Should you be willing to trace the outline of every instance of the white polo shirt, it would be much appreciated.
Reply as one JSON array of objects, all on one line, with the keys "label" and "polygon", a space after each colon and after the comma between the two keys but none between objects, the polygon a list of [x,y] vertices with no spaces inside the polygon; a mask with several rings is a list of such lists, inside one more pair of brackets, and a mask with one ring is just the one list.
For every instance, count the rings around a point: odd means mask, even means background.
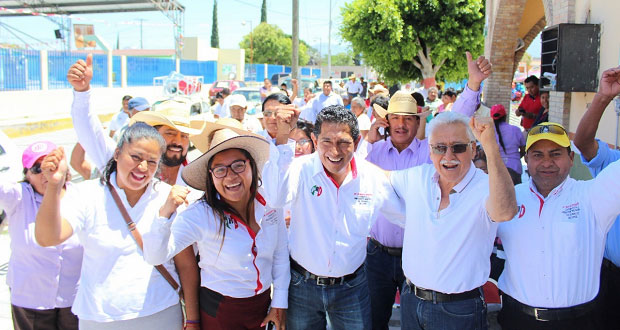
[{"label": "white polo shirt", "polygon": [[200,255],[201,285],[226,296],[241,298],[251,297],[266,291],[273,284],[273,298],[271,306],[277,308],[288,308],[288,288],[290,280],[290,264],[287,246],[287,233],[282,210],[268,207],[260,194],[256,198],[254,212],[260,230],[256,233],[242,221],[229,213],[226,219],[225,234],[221,229],[219,216],[202,200],[197,201],[175,217],[172,221],[166,218],[158,218],[153,224],[150,231],[143,234],[146,262],[156,265],[170,259],[190,245],[196,242]]},{"label": "white polo shirt", "polygon": [[[89,180],[75,185],[68,190],[61,202],[61,216],[68,221],[84,249],[80,281],[72,312],[81,319],[102,322],[124,320],[151,315],[179,303],[178,294],[155,268],[144,260],[143,255],[130,233],[124,220],[108,189],[97,180]],[[167,198],[171,187],[163,182],[150,183],[137,203],[132,207],[127,203],[125,192],[116,185],[116,172],[110,178],[131,218],[135,223],[140,233],[146,232],[151,226],[151,222],[158,217],[159,210]],[[178,283],[178,277],[173,262],[169,260],[162,263]]]},{"label": "white polo shirt", "polygon": [[393,218],[385,217],[389,220],[405,228],[404,234],[402,264],[405,276],[416,286],[444,293],[456,293],[465,292],[479,287],[486,283],[490,272],[490,258],[498,225],[489,218],[485,206],[489,193],[489,185],[488,176],[472,164],[462,181],[453,188],[453,192],[449,195],[450,203],[448,207],[440,211],[441,191],[438,181],[439,177],[433,164],[423,164],[416,167],[392,172],[390,179],[396,193],[404,198],[406,207],[406,221],[397,221]]},{"label": "white polo shirt", "polygon": [[579,181],[569,178],[549,193],[546,198],[540,195],[532,181],[516,185],[516,197],[520,210],[513,220],[499,225],[498,234],[502,241],[506,257],[505,268],[499,280],[499,289],[522,303],[535,307],[556,308],[573,306],[591,301],[599,292],[600,271],[605,245],[605,238],[615,219],[620,213],[620,162],[616,161],[603,170],[595,179],[587,181]]},{"label": "white polo shirt", "polygon": [[351,170],[339,188],[327,174],[317,153],[294,158],[292,144],[286,144],[272,149],[271,155],[263,171],[263,184],[265,189],[267,202],[273,207],[283,207],[290,202],[292,220],[289,229],[289,248],[291,257],[307,270],[316,275],[332,277],[340,277],[355,272],[365,261],[367,237],[380,211],[388,217],[404,217],[404,206],[389,184],[389,180],[378,167],[362,159],[354,158],[351,162]]}]

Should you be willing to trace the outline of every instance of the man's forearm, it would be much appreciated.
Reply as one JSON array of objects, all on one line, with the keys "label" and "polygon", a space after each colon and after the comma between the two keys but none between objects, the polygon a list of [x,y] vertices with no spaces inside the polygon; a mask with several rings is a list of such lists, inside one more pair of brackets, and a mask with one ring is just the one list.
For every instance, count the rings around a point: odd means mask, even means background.
[{"label": "man's forearm", "polygon": [[595,139],[596,132],[604,111],[613,98],[596,93],[590,106],[580,121],[574,138],[574,144],[581,152],[584,157],[588,160],[590,160],[595,157],[598,150],[598,145]]},{"label": "man's forearm", "polygon": [[489,198],[486,205],[487,211],[493,220],[497,222],[507,221],[513,218],[517,210],[516,197],[513,183],[509,173],[499,153],[499,146],[496,144],[489,146],[483,146],[487,157],[487,166],[489,178]]}]

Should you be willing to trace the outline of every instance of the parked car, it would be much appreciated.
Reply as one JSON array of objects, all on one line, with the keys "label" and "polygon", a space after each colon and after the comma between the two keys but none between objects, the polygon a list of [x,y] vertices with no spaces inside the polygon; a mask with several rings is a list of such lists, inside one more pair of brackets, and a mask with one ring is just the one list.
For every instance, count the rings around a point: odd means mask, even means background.
[{"label": "parked car", "polygon": [[257,113],[261,111],[262,104],[261,100],[260,89],[259,87],[242,87],[232,92],[232,95],[241,94],[246,98],[248,105],[247,113],[252,115]]},{"label": "parked car", "polygon": [[279,87],[279,86],[281,83],[282,78],[285,78],[290,76],[290,73],[286,73],[282,72],[283,73],[277,73],[272,75],[271,79],[270,79],[273,86],[275,86]]},{"label": "parked car", "polygon": [[246,87],[246,86],[245,82],[241,81],[233,80],[220,80],[222,81],[218,81],[214,82],[209,90],[209,96],[213,101],[215,98],[216,93],[220,92],[225,88],[229,88],[231,92],[232,92],[238,88],[242,87]]}]

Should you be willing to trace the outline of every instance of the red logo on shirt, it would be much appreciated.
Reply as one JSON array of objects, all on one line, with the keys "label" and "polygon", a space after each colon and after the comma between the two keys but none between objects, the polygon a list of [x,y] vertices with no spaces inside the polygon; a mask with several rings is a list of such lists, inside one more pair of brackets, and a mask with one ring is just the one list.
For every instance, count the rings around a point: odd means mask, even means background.
[{"label": "red logo on shirt", "polygon": [[523,204],[519,207],[519,211],[518,218],[522,218],[525,212],[525,207]]},{"label": "red logo on shirt", "polygon": [[322,193],[322,187],[315,185],[311,188],[311,195],[319,197]]}]

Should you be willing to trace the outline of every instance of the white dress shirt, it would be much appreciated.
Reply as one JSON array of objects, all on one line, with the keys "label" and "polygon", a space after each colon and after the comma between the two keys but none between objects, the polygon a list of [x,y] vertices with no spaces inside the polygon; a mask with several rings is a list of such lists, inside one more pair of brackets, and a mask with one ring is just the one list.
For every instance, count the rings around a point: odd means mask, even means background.
[{"label": "white dress shirt", "polygon": [[118,131],[129,123],[130,119],[127,113],[121,109],[118,113],[113,116],[109,123],[108,128],[111,131]]},{"label": "white dress shirt", "polygon": [[290,202],[292,220],[289,229],[289,248],[291,257],[308,271],[319,276],[340,277],[355,272],[365,260],[367,236],[380,210],[388,217],[404,217],[404,206],[391,187],[388,179],[379,168],[362,159],[351,159],[351,171],[340,186],[326,173],[317,153],[303,156],[293,159],[292,143],[272,148],[270,158],[263,171],[263,179],[267,202],[273,207],[283,207]]},{"label": "white dress shirt", "polygon": [[313,98],[311,102],[311,107],[306,107],[301,113],[299,118],[304,119],[314,124],[317,116],[319,112],[327,106],[336,105],[344,106],[343,101],[341,96],[337,94],[332,92],[328,97],[323,92]]},{"label": "white dress shirt", "polygon": [[351,81],[349,81],[345,84],[345,88],[347,92],[347,93],[354,94],[358,94],[362,92],[363,91],[363,87],[361,83],[360,82],[356,80],[355,82]]},{"label": "white dress shirt", "polygon": [[[72,310],[80,319],[104,322],[123,320],[152,315],[178,303],[178,295],[161,274],[151,265],[144,261],[143,254],[138,247],[108,189],[97,180],[89,180],[77,184],[65,194],[61,202],[61,216],[68,221],[84,248],[83,264],[79,287]],[[151,182],[137,203],[132,208],[128,203],[124,191],[116,185],[116,172],[110,178],[131,218],[135,222],[139,232],[143,233],[150,229],[152,221],[158,217],[160,208],[167,198],[171,187],[163,182]],[[173,262],[167,260],[164,265],[177,282],[179,281]]]},{"label": "white dress shirt", "polygon": [[488,176],[472,164],[466,175],[454,188],[449,196],[450,204],[444,209],[438,212],[441,200],[441,191],[438,181],[439,177],[433,164],[423,164],[416,167],[392,172],[390,179],[396,193],[404,198],[406,207],[406,221],[385,217],[389,220],[405,228],[403,246],[402,264],[405,276],[416,286],[448,294],[466,292],[479,287],[486,283],[490,272],[490,258],[498,225],[489,218],[485,206],[489,193],[489,185]]},{"label": "white dress shirt", "polygon": [[553,308],[569,307],[588,302],[595,298],[599,292],[600,272],[605,245],[605,238],[615,219],[620,213],[620,162],[616,161],[603,170],[596,178],[588,181],[577,181],[569,177],[545,197],[540,194],[531,180],[516,186],[516,197],[520,210],[513,220],[500,224],[498,231],[506,254],[505,268],[499,280],[499,288],[507,294],[520,302],[534,307]]},{"label": "white dress shirt", "polygon": [[144,234],[145,259],[152,264],[158,264],[173,257],[188,246],[196,242],[200,253],[201,285],[226,296],[241,298],[251,297],[268,290],[273,282],[274,289],[271,306],[277,308],[288,308],[288,288],[290,280],[290,264],[287,243],[287,234],[282,209],[274,209],[267,206],[260,193],[256,199],[254,208],[255,218],[260,230],[256,233],[242,221],[233,215],[227,214],[224,233],[221,229],[221,221],[212,209],[202,200],[197,201],[171,220],[162,217],[155,221],[150,231]]},{"label": "white dress shirt", "polygon": [[[74,301],[79,281],[83,250],[76,235],[71,236],[68,240],[56,246],[48,247],[42,247],[37,244],[35,237],[35,221],[43,196],[35,192],[31,185],[26,182],[14,183],[5,181],[8,177],[0,175],[0,209],[6,210],[10,241],[10,250],[2,253],[10,253],[6,281],[10,289],[10,304],[20,307],[41,310],[70,307]],[[73,189],[74,185],[67,183],[67,190]]]}]

